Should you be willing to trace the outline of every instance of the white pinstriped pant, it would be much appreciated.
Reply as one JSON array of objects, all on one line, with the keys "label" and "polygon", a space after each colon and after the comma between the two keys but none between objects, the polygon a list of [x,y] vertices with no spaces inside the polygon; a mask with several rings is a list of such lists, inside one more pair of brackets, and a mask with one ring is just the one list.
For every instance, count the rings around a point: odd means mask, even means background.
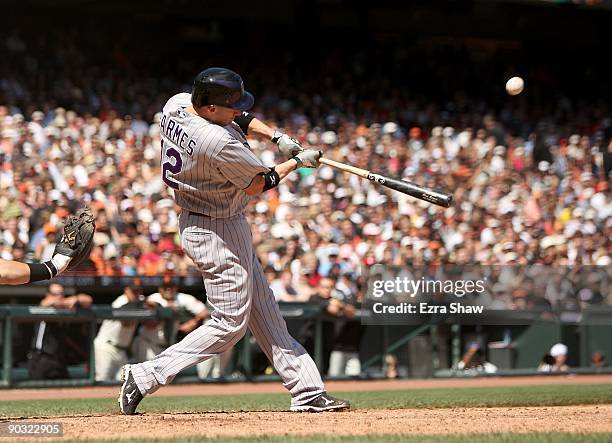
[{"label": "white pinstriped pant", "polygon": [[154,393],[159,387],[170,383],[179,372],[198,363],[228,350],[242,338],[248,327],[282,379],[284,385],[291,393],[293,405],[300,405],[308,402],[324,391],[322,379],[314,362],[305,350],[289,333],[253,248],[250,226],[243,215],[222,219],[214,219],[184,211],[180,218],[181,237],[184,250],[202,272],[208,302],[212,309],[211,318],[179,342],[168,348],[151,360],[131,366],[134,379],[143,395]]}]

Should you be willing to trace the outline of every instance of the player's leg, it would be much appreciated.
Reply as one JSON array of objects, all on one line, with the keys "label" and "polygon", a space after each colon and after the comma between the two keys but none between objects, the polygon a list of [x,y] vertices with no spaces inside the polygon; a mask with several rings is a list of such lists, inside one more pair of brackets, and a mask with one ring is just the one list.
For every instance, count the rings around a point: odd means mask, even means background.
[{"label": "player's leg", "polygon": [[196,365],[197,375],[200,380],[203,380],[208,378],[212,378],[213,368],[214,370],[215,361],[217,358],[216,356],[201,362]]},{"label": "player's leg", "polygon": [[[291,406],[293,410],[316,410],[306,406],[321,397],[326,392],[318,369],[315,363],[302,345],[289,334],[285,321],[282,317],[277,303],[265,277],[263,270],[255,254],[253,254],[253,283],[254,287],[253,302],[249,327],[260,346],[281,377],[284,385],[291,394]],[[330,401],[329,405],[335,405],[326,409],[344,409],[348,407],[348,403],[327,397],[321,400]]]},{"label": "player's leg", "polygon": [[[218,365],[218,375],[217,378],[223,377],[226,373],[228,367],[232,361],[234,353],[234,349],[233,347],[219,356]],[[217,375],[217,372],[213,371],[213,376]]]},{"label": "player's leg", "polygon": [[138,335],[133,339],[131,348],[132,354],[132,362],[141,362],[152,359],[164,350],[166,346],[162,346],[158,343],[154,343],[146,339],[142,335]]},{"label": "player's leg", "polygon": [[26,264],[10,260],[0,259],[0,284],[5,285],[16,285],[25,284],[30,281],[30,267]]},{"label": "player's leg", "polygon": [[209,378],[216,379],[220,378],[224,375],[224,371],[232,355],[232,348],[230,350],[199,363],[196,366],[198,377],[201,380]]},{"label": "player's leg", "polygon": [[252,279],[252,259],[253,253],[249,226],[245,219],[231,220],[217,220],[189,214],[181,218],[181,230],[182,244],[185,251],[202,272],[208,301],[212,311],[210,319],[179,342],[171,346],[151,360],[129,367],[139,391],[144,395],[155,392],[159,387],[170,383],[179,372],[200,362],[231,349],[242,337],[245,333],[251,308]]},{"label": "player's leg", "polygon": [[133,338],[131,346],[132,361],[136,362],[140,362],[150,359],[147,356],[147,352],[149,349],[149,347],[141,335],[138,335]]},{"label": "player's leg", "polygon": [[359,352],[351,352],[347,354],[348,358],[346,362],[345,371],[346,376],[357,376],[361,374],[361,361],[359,357]]},{"label": "player's leg", "polygon": [[109,343],[96,339],[94,342],[95,364],[95,381],[105,381],[116,380],[121,366],[127,362],[127,354],[122,350]]},{"label": "player's leg", "polygon": [[328,376],[333,377],[337,376],[344,375],[345,364],[346,364],[344,356],[341,351],[332,351],[330,355],[328,374]]}]

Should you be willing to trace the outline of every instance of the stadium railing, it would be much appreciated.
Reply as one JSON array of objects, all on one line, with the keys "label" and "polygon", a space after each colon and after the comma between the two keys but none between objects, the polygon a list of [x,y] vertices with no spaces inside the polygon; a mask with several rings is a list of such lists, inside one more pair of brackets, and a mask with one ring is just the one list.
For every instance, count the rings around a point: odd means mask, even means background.
[{"label": "stadium railing", "polygon": [[[175,316],[172,310],[161,308],[154,312],[146,309],[114,309],[109,305],[93,305],[91,309],[75,311],[27,305],[0,305],[0,342],[2,346],[2,375],[0,379],[0,387],[28,387],[71,386],[103,384],[94,380],[95,366],[93,343],[99,323],[105,319],[124,320],[164,320],[168,338],[174,336]],[[552,344],[562,341],[568,344],[572,353],[578,353],[577,364],[570,371],[575,373],[612,372],[612,368],[606,367],[595,369],[590,367],[590,357],[596,350],[607,356],[612,355],[612,342],[608,339],[612,334],[612,307],[601,306],[576,313],[569,312],[551,319],[541,319],[541,312],[531,312],[501,311],[496,314],[501,325],[475,329],[489,331],[502,325],[504,316],[516,322],[518,317],[522,325],[515,328],[519,331],[507,346],[514,355],[512,367],[501,367],[495,375],[521,375],[536,374],[535,369],[541,357]],[[86,366],[69,368],[72,378],[68,380],[28,380],[25,368],[14,367],[14,345],[13,341],[15,326],[25,322],[43,321],[82,322],[89,324],[87,338],[90,347]],[[466,333],[474,330],[474,325],[463,325],[446,318],[447,323],[432,321],[417,325],[399,325],[367,326],[361,346],[362,374],[356,378],[385,378],[385,356],[393,353],[404,356],[410,353],[410,344],[418,338],[431,338],[434,328],[447,327],[452,365],[459,360],[466,342]],[[320,368],[323,357],[323,318],[320,307],[302,303],[287,304],[281,302],[280,310],[289,323],[314,320],[315,330],[313,357]],[[236,380],[258,381],[276,379],[277,375],[262,375],[252,367],[253,359],[253,340],[248,332],[239,345],[238,363],[244,377]],[[469,375],[463,372],[439,367],[424,376],[443,377],[459,377]],[[177,382],[197,382],[197,376],[188,374],[177,378]],[[433,359],[433,351],[429,356],[422,353],[416,356],[421,360]],[[399,376],[419,376],[410,371]]]},{"label": "stadium railing", "polygon": [[[174,338],[175,314],[172,310],[165,308],[159,308],[154,312],[147,309],[114,309],[109,305],[94,305],[89,309],[70,310],[27,305],[0,305],[0,314],[2,353],[2,375],[0,383],[0,387],[32,387],[71,386],[105,384],[95,381],[95,365],[94,340],[97,333],[98,323],[106,319],[143,321],[144,320],[163,320],[165,324],[166,336]],[[21,322],[38,322],[40,321],[80,322],[89,324],[88,342],[89,354],[85,371],[72,367],[68,368],[71,374],[75,374],[75,378],[64,380],[16,380],[14,374],[24,372],[24,368],[13,368],[13,338],[14,326]],[[320,366],[322,357],[322,338],[321,307],[298,303],[281,306],[281,312],[285,318],[313,319],[315,323],[315,341],[314,358],[316,363]],[[241,366],[247,378],[253,377],[251,365],[251,351],[252,345],[249,332],[241,342]]]}]

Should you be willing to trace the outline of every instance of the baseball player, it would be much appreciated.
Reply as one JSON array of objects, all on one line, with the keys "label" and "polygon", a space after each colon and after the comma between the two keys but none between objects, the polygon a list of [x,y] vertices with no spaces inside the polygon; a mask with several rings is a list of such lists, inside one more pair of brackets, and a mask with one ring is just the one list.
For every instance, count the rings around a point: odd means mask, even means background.
[{"label": "baseball player", "polygon": [[[196,76],[191,94],[181,93],[174,96],[164,106],[160,123],[162,147],[162,179],[174,192],[174,199],[182,209],[179,223],[182,247],[202,273],[208,302],[211,308],[210,317],[204,324],[151,360],[123,367],[123,383],[118,400],[122,414],[134,414],[143,397],[170,383],[180,371],[228,350],[240,340],[248,327],[282,379],[291,396],[291,410],[316,412],[349,409],[349,403],[332,397],[327,394],[315,363],[305,350],[289,333],[253,248],[250,226],[244,214],[248,202],[260,194],[275,187],[291,172],[301,167],[315,168],[319,165],[320,151],[305,150],[292,138],[269,127],[246,112],[254,104],[254,97],[244,90],[242,78],[235,72],[222,68],[208,68]],[[281,153],[290,159],[271,168],[265,166],[251,151],[244,135],[248,133],[252,135],[268,137],[277,144]]]},{"label": "baseball player", "polygon": [[[130,320],[118,320],[108,319],[103,321],[94,340],[95,363],[95,377],[96,381],[102,381],[115,380],[120,378],[120,370],[123,365],[128,362],[128,351],[138,325],[138,321]],[[126,287],[123,294],[116,298],[111,306],[115,309],[145,308],[144,302],[145,300],[139,281],[135,281],[133,285]]]},{"label": "baseball player", "polygon": [[25,263],[9,260],[0,259],[0,285],[20,285],[50,279],[66,270],[76,267],[82,260],[88,256],[93,245],[93,235],[95,231],[95,223],[90,208],[84,208],[77,212],[76,216],[70,216],[65,223],[63,234],[56,246],[51,260],[43,263]]}]

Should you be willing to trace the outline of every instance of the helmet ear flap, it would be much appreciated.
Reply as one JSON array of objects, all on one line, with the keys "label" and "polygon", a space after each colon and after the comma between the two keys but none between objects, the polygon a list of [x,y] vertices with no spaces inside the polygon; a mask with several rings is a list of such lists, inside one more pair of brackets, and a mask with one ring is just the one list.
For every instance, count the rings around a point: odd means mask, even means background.
[{"label": "helmet ear flap", "polygon": [[208,103],[208,95],[205,90],[197,87],[195,84],[193,90],[191,99],[193,107],[200,107]]}]

